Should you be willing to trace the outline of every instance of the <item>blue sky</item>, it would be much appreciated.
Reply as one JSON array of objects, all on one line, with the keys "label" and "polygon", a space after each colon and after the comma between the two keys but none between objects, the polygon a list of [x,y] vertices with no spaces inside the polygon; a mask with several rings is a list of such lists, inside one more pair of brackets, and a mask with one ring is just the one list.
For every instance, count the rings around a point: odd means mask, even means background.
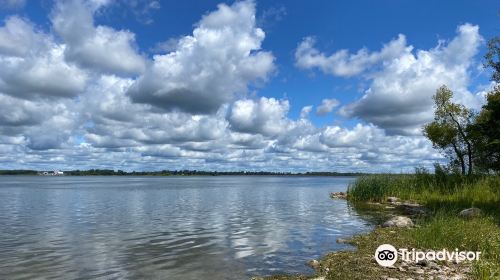
[{"label": "blue sky", "polygon": [[[419,133],[421,125],[432,118],[431,96],[438,85],[447,84],[456,92],[456,101],[479,110],[485,92],[492,86],[488,74],[481,66],[486,40],[499,34],[500,6],[494,1],[264,1],[141,1],[95,0],[39,1],[1,0],[0,60],[8,65],[7,70],[0,71],[0,96],[6,104],[0,119],[1,151],[0,162],[7,168],[72,168],[171,169],[184,168],[238,170],[242,169],[287,170],[391,171],[407,170],[416,165],[428,166],[443,159]],[[396,144],[402,151],[387,153]],[[66,79],[57,73],[73,74]],[[40,62],[48,60],[52,68]],[[22,71],[35,74],[22,76]],[[22,155],[13,160],[13,154]]]}]

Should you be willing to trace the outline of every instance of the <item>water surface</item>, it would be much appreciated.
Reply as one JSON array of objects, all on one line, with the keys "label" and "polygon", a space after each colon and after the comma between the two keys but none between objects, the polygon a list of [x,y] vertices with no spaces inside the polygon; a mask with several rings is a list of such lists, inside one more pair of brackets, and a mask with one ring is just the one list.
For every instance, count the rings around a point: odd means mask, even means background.
[{"label": "water surface", "polygon": [[0,279],[100,279],[240,279],[283,272],[292,273],[311,273],[305,262],[333,250],[345,249],[347,245],[336,244],[336,239],[368,230],[372,227],[342,200],[331,200],[328,195],[334,191],[343,191],[353,178],[325,177],[274,177],[268,176],[198,177],[59,177],[1,176],[0,181]]}]

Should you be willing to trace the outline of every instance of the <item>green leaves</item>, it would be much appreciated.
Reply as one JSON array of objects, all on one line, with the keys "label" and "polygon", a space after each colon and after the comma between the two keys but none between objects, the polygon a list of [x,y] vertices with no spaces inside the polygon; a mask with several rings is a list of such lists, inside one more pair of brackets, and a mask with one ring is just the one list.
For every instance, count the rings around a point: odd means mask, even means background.
[{"label": "green leaves", "polygon": [[485,67],[489,67],[493,69],[493,71],[491,79],[496,82],[500,83],[500,37],[496,37],[491,39],[488,43],[488,51],[485,56],[486,61],[484,65]]},{"label": "green leaves", "polygon": [[[433,143],[434,148],[442,150],[450,159],[450,165],[459,164],[461,168],[462,174],[466,173],[466,166],[470,167],[468,173],[471,174],[473,162],[472,157],[472,147],[467,127],[471,124],[474,116],[471,111],[462,105],[452,102],[453,92],[444,85],[438,89],[433,97],[435,104],[435,114],[434,121],[424,126],[423,131],[424,135]],[[467,161],[464,159],[467,154]]]}]

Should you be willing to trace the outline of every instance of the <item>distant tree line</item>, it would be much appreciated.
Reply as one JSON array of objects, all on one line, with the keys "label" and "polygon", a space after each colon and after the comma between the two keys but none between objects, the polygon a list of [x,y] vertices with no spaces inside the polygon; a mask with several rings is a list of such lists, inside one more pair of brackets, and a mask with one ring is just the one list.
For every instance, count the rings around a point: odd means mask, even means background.
[{"label": "distant tree line", "polygon": [[38,172],[34,170],[0,170],[0,175],[37,175]]},{"label": "distant tree line", "polygon": [[[77,176],[228,176],[251,175],[290,176],[357,176],[364,175],[367,173],[347,172],[344,173],[340,172],[306,172],[302,173],[282,172],[254,171],[210,171],[188,170],[181,170],[141,171],[131,171],[129,172],[121,170],[103,169],[91,169],[87,170],[74,170],[64,171],[64,175]],[[35,170],[0,170],[0,175],[36,175],[42,173]]]}]

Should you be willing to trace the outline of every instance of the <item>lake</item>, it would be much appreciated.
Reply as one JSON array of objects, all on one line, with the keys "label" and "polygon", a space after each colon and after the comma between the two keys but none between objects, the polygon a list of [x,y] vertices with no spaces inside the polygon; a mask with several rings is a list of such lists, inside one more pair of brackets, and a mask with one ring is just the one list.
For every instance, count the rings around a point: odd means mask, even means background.
[{"label": "lake", "polygon": [[1,176],[0,181],[0,279],[91,279],[247,279],[251,277],[279,273],[313,273],[304,263],[330,251],[347,249],[349,245],[337,244],[335,240],[370,230],[374,226],[362,218],[343,200],[329,199],[329,192],[345,191],[349,182],[355,178],[342,177],[219,176],[215,177],[97,177]]}]

